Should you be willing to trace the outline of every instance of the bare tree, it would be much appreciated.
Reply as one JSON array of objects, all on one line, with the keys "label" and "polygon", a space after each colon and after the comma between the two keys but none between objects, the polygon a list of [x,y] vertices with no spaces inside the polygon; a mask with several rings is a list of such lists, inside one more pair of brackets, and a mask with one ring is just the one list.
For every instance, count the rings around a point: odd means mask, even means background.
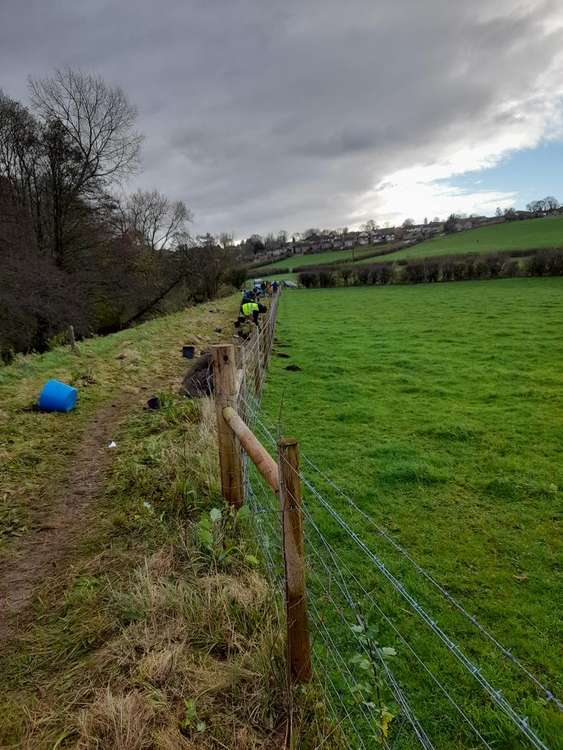
[{"label": "bare tree", "polygon": [[413,219],[412,218],[408,218],[406,219],[405,219],[402,225],[405,229],[406,228],[414,226],[415,223]]},{"label": "bare tree", "polygon": [[223,232],[219,234],[218,240],[220,245],[225,249],[233,247],[234,242],[233,233]]},{"label": "bare tree", "polygon": [[26,208],[33,223],[34,232],[38,247],[42,249],[44,244],[45,228],[42,210],[43,202],[43,192],[44,150],[40,128],[36,120],[24,106],[6,96],[0,90],[0,178],[4,178],[9,185],[13,200],[20,206]]},{"label": "bare tree", "polygon": [[172,244],[177,244],[177,238],[185,232],[187,222],[193,220],[190,212],[182,201],[170,202],[168,198],[156,190],[150,191],[139,190],[128,197],[122,213],[124,229],[130,232],[140,240],[146,246],[155,251],[160,251],[168,247]]},{"label": "bare tree", "polygon": [[372,219],[370,219],[365,222],[365,224],[361,227],[363,231],[370,232],[375,231],[378,227],[377,223]]},{"label": "bare tree", "polygon": [[94,199],[112,182],[129,174],[136,168],[142,137],[133,129],[137,113],[120,88],[111,88],[99,77],[67,69],[56,71],[54,77],[37,80],[31,79],[29,83],[33,108],[44,128],[52,199],[52,211],[55,258],[62,264],[64,252],[64,231],[71,207],[80,198]]},{"label": "bare tree", "polygon": [[560,206],[559,201],[555,197],[551,196],[546,196],[543,200],[544,205],[547,212],[551,212],[557,210]]}]

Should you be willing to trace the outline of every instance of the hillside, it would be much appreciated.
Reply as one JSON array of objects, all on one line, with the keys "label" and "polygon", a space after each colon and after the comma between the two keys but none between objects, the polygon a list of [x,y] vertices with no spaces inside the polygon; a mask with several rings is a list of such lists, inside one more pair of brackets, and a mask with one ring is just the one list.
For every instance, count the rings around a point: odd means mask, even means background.
[{"label": "hillside", "polygon": [[563,245],[563,216],[526,220],[487,226],[425,241],[410,248],[400,250],[385,257],[385,262],[405,258],[427,257],[431,256],[468,253],[486,253],[505,250],[521,250],[552,247],[559,247]]},{"label": "hillside", "polygon": [[263,277],[268,277],[284,271],[291,272],[292,269],[310,266],[326,265],[335,263],[360,261],[366,258],[371,258],[377,255],[378,251],[390,247],[389,245],[385,246],[365,245],[353,249],[339,250],[333,250],[300,255],[293,255],[287,258],[259,267],[250,269],[249,273],[258,278]]},{"label": "hillside", "polygon": [[[238,747],[262,749],[279,747],[286,722],[283,643],[276,599],[260,570],[248,513],[231,514],[225,510],[219,487],[214,409],[209,399],[190,400],[178,395],[178,385],[189,364],[181,355],[181,345],[191,342],[200,351],[213,343],[228,341],[238,306],[238,295],[204,304],[107,337],[80,342],[78,355],[62,347],[42,355],[19,356],[13,364],[0,369],[0,464],[2,468],[0,505],[0,746],[4,748],[119,748],[123,750]],[[79,389],[78,407],[70,414],[46,414],[30,410],[43,383],[52,376],[71,383]],[[157,394],[161,408],[146,409],[146,401]],[[303,729],[303,739],[320,729]],[[299,710],[293,728],[299,733]]]},{"label": "hillside", "polygon": [[294,256],[251,270],[252,276],[296,280],[290,274],[294,268],[324,266],[349,262],[358,265],[368,264],[378,260],[378,249],[383,250],[381,260],[388,262],[408,258],[418,258],[453,254],[476,253],[482,254],[498,251],[536,249],[563,246],[563,216],[520,221],[483,227],[425,241],[408,248],[388,253],[389,246],[364,246],[355,248],[353,252],[349,249]]}]

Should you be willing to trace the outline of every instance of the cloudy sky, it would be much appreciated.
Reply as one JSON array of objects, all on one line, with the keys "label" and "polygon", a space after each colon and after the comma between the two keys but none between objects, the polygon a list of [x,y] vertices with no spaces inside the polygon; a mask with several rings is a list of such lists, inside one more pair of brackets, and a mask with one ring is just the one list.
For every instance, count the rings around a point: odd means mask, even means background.
[{"label": "cloudy sky", "polygon": [[129,187],[156,187],[175,199],[182,199],[194,210],[197,231],[232,231],[238,236],[258,232],[358,225],[368,218],[394,223],[408,217],[420,220],[456,211],[493,213],[497,206],[523,206],[532,198],[553,194],[563,199],[563,2],[555,0],[228,0],[0,0],[0,87],[11,96],[27,101],[27,76],[42,77],[67,64],[99,75],[123,88],[139,110],[139,128],[145,135],[142,170]]}]

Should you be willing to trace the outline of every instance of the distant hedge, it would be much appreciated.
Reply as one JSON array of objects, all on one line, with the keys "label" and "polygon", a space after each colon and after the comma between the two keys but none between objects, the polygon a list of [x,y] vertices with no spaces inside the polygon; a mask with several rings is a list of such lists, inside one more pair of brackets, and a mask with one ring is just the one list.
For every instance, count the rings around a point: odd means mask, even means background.
[{"label": "distant hedge", "polygon": [[527,258],[522,251],[504,252],[485,254],[440,256],[408,260],[404,259],[395,263],[383,262],[359,266],[328,266],[310,267],[298,275],[299,284],[307,288],[326,288],[339,286],[432,283],[454,281],[504,278],[522,276],[563,276],[563,249],[527,251]]}]

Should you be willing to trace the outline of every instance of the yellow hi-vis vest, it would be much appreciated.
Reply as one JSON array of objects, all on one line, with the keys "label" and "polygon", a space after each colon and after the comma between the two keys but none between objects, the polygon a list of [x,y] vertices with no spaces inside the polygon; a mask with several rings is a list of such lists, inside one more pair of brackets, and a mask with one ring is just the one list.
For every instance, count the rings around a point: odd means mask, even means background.
[{"label": "yellow hi-vis vest", "polygon": [[253,302],[247,302],[242,305],[242,311],[243,315],[247,317],[251,316],[254,311],[258,311],[259,307],[257,303]]}]

